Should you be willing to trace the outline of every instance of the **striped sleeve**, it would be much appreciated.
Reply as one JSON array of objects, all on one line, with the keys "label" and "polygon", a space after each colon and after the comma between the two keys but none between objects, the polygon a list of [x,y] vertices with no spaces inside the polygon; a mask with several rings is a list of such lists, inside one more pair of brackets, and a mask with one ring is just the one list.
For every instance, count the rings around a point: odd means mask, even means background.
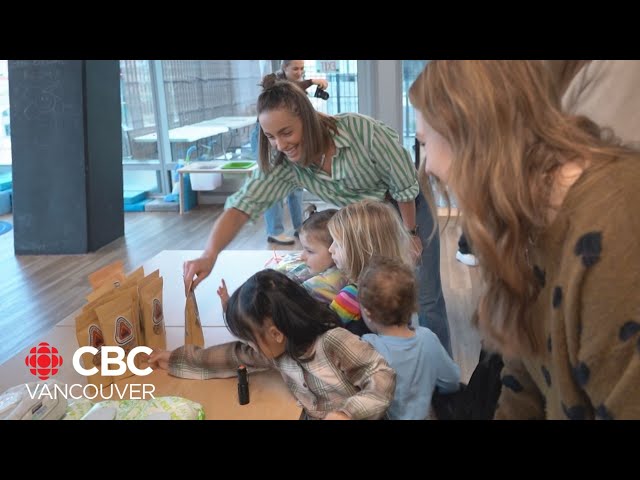
[{"label": "striped sleeve", "polygon": [[375,160],[375,165],[379,175],[388,186],[391,195],[397,202],[408,202],[413,200],[418,196],[419,188],[415,166],[410,154],[402,145],[396,132],[391,128],[381,122],[375,122],[373,128],[370,153]]},{"label": "striped sleeve", "polygon": [[259,216],[277,201],[283,199],[299,186],[294,173],[292,167],[286,162],[276,167],[267,174],[259,169],[254,171],[251,177],[247,179],[238,192],[229,197],[225,203],[225,209],[231,208],[235,208],[249,215],[251,219],[255,221],[259,219]]},{"label": "striped sleeve", "polygon": [[361,316],[359,303],[357,297],[357,286],[354,284],[349,284],[342,289],[336,296],[330,305],[330,308],[336,312],[344,325],[352,321],[360,320]]},{"label": "striped sleeve", "polygon": [[245,343],[237,341],[205,348],[201,348],[191,344],[180,347],[171,353],[168,370],[171,375],[182,378],[195,379],[224,378],[236,376],[238,366],[243,365],[260,369],[274,367],[271,361]]}]

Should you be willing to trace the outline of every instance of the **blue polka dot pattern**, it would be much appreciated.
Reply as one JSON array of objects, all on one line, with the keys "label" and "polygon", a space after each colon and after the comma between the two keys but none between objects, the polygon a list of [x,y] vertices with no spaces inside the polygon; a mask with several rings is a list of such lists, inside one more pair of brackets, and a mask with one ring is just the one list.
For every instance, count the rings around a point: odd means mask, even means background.
[{"label": "blue polka dot pattern", "polygon": [[550,388],[551,384],[551,376],[549,372],[545,366],[544,365],[540,367],[546,383]]},{"label": "blue polka dot pattern", "polygon": [[585,420],[585,408],[579,405],[567,408],[563,402],[561,405],[564,413],[570,420]]},{"label": "blue polka dot pattern", "polygon": [[599,261],[602,248],[602,232],[590,232],[579,238],[574,249],[574,253],[582,258],[582,262],[585,267],[590,267],[594,265]]},{"label": "blue polka dot pattern", "polygon": [[614,420],[614,418],[604,405],[601,405],[596,408],[595,414],[597,419],[598,418],[604,420]]},{"label": "blue polka dot pattern", "polygon": [[562,302],[562,288],[558,286],[556,286],[553,293],[552,304],[554,308],[559,308]]},{"label": "blue polka dot pattern", "polygon": [[633,321],[627,321],[621,328],[619,333],[619,337],[621,341],[626,341],[630,339],[634,335],[640,331],[640,323]]},{"label": "blue polka dot pattern", "polygon": [[589,380],[590,370],[584,362],[580,362],[577,366],[572,369],[573,376],[577,383],[583,388]]},{"label": "blue polka dot pattern", "polygon": [[517,393],[521,392],[523,390],[523,386],[520,383],[514,376],[510,375],[507,375],[502,378],[502,384],[506,387]]},{"label": "blue polka dot pattern", "polygon": [[536,265],[534,265],[533,270],[536,278],[540,284],[540,285],[543,289],[546,283],[546,272]]}]

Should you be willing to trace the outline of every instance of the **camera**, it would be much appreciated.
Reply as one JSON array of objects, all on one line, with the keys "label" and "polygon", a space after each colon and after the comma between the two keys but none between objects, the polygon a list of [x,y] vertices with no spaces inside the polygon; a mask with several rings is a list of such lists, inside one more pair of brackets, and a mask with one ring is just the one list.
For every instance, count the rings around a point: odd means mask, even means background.
[{"label": "camera", "polygon": [[326,91],[322,89],[318,86],[315,91],[314,97],[316,98],[320,98],[326,101],[329,97],[329,95]]}]

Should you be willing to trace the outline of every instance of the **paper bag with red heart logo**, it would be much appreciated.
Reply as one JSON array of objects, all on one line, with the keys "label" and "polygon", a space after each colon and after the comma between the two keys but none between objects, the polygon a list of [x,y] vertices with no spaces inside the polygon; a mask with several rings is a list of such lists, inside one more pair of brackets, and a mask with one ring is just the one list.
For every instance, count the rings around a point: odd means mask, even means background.
[{"label": "paper bag with red heart logo", "polygon": [[[105,345],[121,347],[124,351],[126,359],[133,348],[138,347],[137,328],[139,312],[137,293],[136,287],[130,290],[135,290],[135,298],[126,293],[121,295],[99,307],[95,309],[98,318],[103,332]],[[114,382],[135,375],[127,366],[123,374],[113,376]],[[134,359],[134,363],[137,368],[142,369],[141,360],[139,354]]]}]

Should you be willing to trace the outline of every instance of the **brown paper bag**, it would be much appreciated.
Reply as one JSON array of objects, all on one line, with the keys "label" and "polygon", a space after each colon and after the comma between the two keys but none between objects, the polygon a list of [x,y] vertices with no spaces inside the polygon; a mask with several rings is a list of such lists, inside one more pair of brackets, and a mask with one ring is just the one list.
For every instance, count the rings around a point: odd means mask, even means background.
[{"label": "brown paper bag", "polygon": [[[129,296],[137,307],[139,303],[138,290],[137,286],[131,286],[127,288],[116,288],[100,297],[87,304],[83,308],[83,312],[96,309],[96,308],[116,299],[123,295]],[[132,312],[131,322],[135,323],[137,340],[139,345],[144,345],[144,339],[142,331],[142,326],[141,313],[139,307]]]},{"label": "brown paper bag", "polygon": [[107,386],[113,383],[113,377],[109,376],[103,376],[100,374],[101,364],[101,348],[104,343],[104,335],[97,316],[95,310],[91,310],[82,312],[75,318],[76,328],[76,334],[79,347],[91,346],[97,349],[98,353],[93,356],[87,353],[82,355],[80,359],[81,363],[85,369],[98,368],[98,373],[87,377],[87,382],[97,386]]},{"label": "brown paper bag", "polygon": [[[122,284],[121,288],[125,288],[133,286],[137,287],[139,303],[138,341],[139,345],[146,345],[146,344],[142,306],[142,299],[139,297],[143,288],[155,279],[159,278],[159,270],[156,270],[145,277],[139,278],[138,280],[132,279],[128,279]],[[134,273],[141,271],[141,268]]]},{"label": "brown paper bag", "polygon": [[140,290],[149,283],[150,283],[155,279],[160,278],[159,271],[158,269],[146,276],[138,282],[138,286],[139,290]]},{"label": "brown paper bag", "polygon": [[185,344],[193,344],[204,348],[204,338],[195,295],[191,284],[189,287],[186,297],[185,312]]},{"label": "brown paper bag", "polygon": [[[132,349],[138,346],[136,322],[139,309],[137,298],[135,301],[129,293],[123,293],[114,299],[95,309],[98,318],[103,332],[105,345],[120,347],[125,351],[125,360]],[[134,375],[127,366],[124,374],[113,376],[114,382]],[[135,367],[140,368],[142,363],[139,356],[135,356]],[[130,290],[136,290],[136,298],[137,296],[137,289],[131,288]]]},{"label": "brown paper bag", "polygon": [[144,268],[141,266],[126,276],[126,278],[125,282],[129,282],[131,281],[135,283],[139,282],[141,280],[145,277],[144,272]]},{"label": "brown paper bag", "polygon": [[163,277],[157,277],[139,289],[139,294],[141,317],[141,324],[143,332],[144,344],[150,348],[166,350],[166,333],[163,312]]},{"label": "brown paper bag", "polygon": [[89,281],[93,289],[95,290],[101,286],[105,281],[111,277],[116,274],[120,274],[124,275],[123,263],[120,259],[94,272],[88,276]]},{"label": "brown paper bag", "polygon": [[83,306],[82,309],[83,312],[93,310],[98,307],[118,297],[124,293],[131,294],[131,289],[136,290],[137,287],[131,287],[126,288],[114,288],[110,291],[88,303]]},{"label": "brown paper bag", "polygon": [[107,279],[95,290],[90,293],[85,297],[88,302],[92,302],[97,299],[117,288],[119,288],[126,278],[123,273],[116,273]]}]

